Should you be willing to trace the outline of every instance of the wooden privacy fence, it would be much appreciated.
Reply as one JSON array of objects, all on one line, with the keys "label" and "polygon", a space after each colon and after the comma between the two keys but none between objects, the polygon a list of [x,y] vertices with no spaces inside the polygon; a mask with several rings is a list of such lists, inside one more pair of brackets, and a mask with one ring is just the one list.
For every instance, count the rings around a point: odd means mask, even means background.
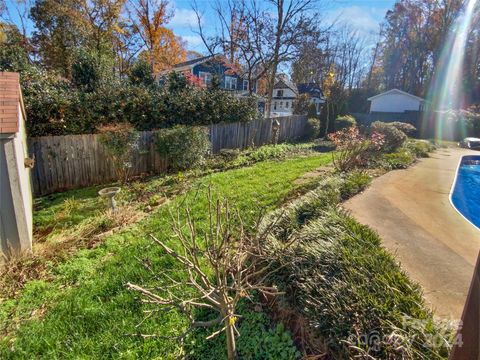
[{"label": "wooden privacy fence", "polygon": [[[114,168],[106,150],[101,144],[97,134],[51,136],[28,138],[29,153],[35,157],[35,165],[31,174],[34,195],[39,196],[70,189],[112,182],[117,179]],[[272,119],[260,119],[246,123],[215,124],[208,127],[214,155],[222,149],[243,149],[252,145],[258,146],[270,143],[272,138]],[[140,132],[139,151],[135,153],[132,164],[132,175],[149,174],[158,174],[166,171],[168,167],[168,161],[156,152],[154,143],[155,133],[151,131]],[[305,134],[306,116],[291,116],[276,118],[280,123],[279,141],[292,140]]]}]

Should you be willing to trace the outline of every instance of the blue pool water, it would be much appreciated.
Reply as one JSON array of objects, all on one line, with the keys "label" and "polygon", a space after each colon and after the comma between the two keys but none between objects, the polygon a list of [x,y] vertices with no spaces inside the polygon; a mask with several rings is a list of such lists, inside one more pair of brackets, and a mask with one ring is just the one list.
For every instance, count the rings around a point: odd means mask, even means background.
[{"label": "blue pool water", "polygon": [[455,185],[451,197],[452,203],[461,214],[480,229],[480,156],[464,156],[458,170]]}]

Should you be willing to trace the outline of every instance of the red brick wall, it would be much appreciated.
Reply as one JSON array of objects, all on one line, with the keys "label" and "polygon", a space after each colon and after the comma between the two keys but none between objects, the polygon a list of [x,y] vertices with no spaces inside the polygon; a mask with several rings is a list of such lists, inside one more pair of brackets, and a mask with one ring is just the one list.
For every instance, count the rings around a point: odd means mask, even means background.
[{"label": "red brick wall", "polygon": [[20,104],[21,92],[19,82],[19,74],[10,72],[0,72],[0,133],[16,133],[19,129]]}]

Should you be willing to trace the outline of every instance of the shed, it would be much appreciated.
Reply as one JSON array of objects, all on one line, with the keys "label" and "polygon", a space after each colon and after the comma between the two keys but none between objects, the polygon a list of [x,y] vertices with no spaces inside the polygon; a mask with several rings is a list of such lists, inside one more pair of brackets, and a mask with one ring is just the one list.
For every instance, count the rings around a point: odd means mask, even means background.
[{"label": "shed", "polygon": [[25,115],[18,73],[0,72],[0,205],[0,251],[5,257],[31,251],[32,241],[32,197],[29,171],[33,163],[28,157],[25,124]]},{"label": "shed", "polygon": [[371,101],[370,108],[370,113],[403,113],[407,111],[421,111],[425,102],[424,99],[408,93],[398,89],[393,89],[368,98],[368,100]]}]

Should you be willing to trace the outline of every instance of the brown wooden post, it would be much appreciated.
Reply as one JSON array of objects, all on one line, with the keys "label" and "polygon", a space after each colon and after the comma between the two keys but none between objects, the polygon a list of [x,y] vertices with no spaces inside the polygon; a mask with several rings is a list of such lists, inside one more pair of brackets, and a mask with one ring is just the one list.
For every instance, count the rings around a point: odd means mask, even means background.
[{"label": "brown wooden post", "polygon": [[457,331],[456,342],[454,345],[449,358],[451,360],[476,360],[480,359],[480,255],[479,253],[473,275],[472,280],[462,316],[461,322]]}]

